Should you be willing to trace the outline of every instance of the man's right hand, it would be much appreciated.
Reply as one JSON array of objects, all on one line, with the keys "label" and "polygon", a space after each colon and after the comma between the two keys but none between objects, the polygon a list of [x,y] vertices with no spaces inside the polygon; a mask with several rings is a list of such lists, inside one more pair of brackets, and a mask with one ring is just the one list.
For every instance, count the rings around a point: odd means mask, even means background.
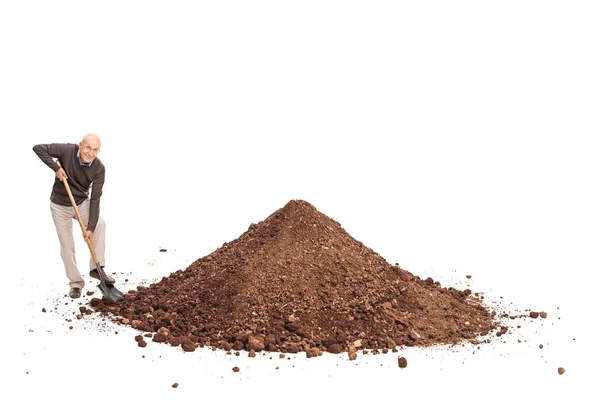
[{"label": "man's right hand", "polygon": [[57,171],[56,172],[56,177],[61,181],[63,181],[63,179],[67,179],[67,177],[66,173],[62,167]]}]

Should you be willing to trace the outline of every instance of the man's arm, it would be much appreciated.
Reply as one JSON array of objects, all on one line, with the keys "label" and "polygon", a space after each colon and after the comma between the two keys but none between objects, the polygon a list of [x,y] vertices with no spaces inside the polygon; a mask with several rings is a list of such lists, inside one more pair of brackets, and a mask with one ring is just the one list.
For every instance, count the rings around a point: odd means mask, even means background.
[{"label": "man's arm", "polygon": [[34,146],[33,145],[33,150],[40,159],[50,168],[56,173],[60,168],[53,159],[57,158],[61,155],[65,145],[57,144],[39,144]]},{"label": "man's arm", "polygon": [[103,187],[105,179],[105,169],[103,168],[94,179],[92,186],[90,201],[89,219],[88,220],[87,230],[93,232],[95,229],[99,218],[100,200],[103,191]]},{"label": "man's arm", "polygon": [[65,170],[57,164],[54,160],[54,158],[60,158],[61,155],[70,150],[71,146],[68,144],[59,144],[55,143],[53,144],[39,144],[34,146],[33,150],[44,163],[55,172],[56,177],[61,181],[67,178]]}]

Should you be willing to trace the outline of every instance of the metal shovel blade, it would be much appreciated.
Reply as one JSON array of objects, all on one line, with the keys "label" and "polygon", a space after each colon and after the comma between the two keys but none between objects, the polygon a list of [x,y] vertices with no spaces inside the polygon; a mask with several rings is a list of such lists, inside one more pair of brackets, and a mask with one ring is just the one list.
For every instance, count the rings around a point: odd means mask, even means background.
[{"label": "metal shovel blade", "polygon": [[113,304],[117,302],[122,296],[123,298],[123,293],[118,290],[117,288],[112,285],[108,285],[105,283],[101,283],[97,285],[100,290],[105,298],[109,300]]},{"label": "metal shovel blade", "polygon": [[115,287],[106,283],[103,268],[98,262],[96,269],[98,272],[100,278],[100,282],[97,286],[100,290],[106,299],[108,299],[112,304],[116,303],[122,296],[123,298],[123,293],[121,292]]}]

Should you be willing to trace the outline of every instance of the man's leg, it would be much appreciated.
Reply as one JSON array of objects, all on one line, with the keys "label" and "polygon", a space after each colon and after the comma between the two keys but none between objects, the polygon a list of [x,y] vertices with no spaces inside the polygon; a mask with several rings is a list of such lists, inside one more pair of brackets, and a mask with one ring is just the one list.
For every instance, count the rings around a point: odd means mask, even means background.
[{"label": "man's leg", "polygon": [[69,280],[69,287],[82,289],[84,286],[84,280],[77,267],[74,242],[72,229],[72,219],[73,211],[72,207],[61,206],[51,202],[50,206],[52,216],[56,229],[60,243],[61,255],[65,269],[66,275]]},{"label": "man's leg", "polygon": [[[105,223],[102,217],[99,217],[96,227],[93,234],[93,240],[94,250],[101,266],[105,266]],[[86,199],[82,204],[78,206],[79,212],[83,221],[84,225],[88,226],[87,225],[89,218],[89,213],[90,201]],[[95,269],[96,265],[93,259],[90,254],[90,260],[89,264],[90,270]]]}]

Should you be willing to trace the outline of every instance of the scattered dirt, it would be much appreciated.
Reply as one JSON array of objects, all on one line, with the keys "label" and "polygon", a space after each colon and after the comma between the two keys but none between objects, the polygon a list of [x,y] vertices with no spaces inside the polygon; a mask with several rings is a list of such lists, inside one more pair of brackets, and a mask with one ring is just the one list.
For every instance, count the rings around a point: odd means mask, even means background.
[{"label": "scattered dirt", "polygon": [[[466,290],[443,287],[431,277],[424,279],[388,262],[376,252],[348,234],[339,223],[323,214],[306,201],[292,200],[259,223],[253,224],[239,237],[156,283],[130,291],[115,305],[96,298],[89,303],[91,307],[116,321],[153,334],[153,341],[166,342],[190,352],[198,346],[209,346],[227,350],[268,351],[286,353],[307,352],[311,356],[348,351],[355,355],[357,349],[394,349],[398,346],[424,346],[484,340],[485,336],[500,327],[494,313],[484,306],[482,298]],[[141,347],[143,341],[136,339]]]}]

